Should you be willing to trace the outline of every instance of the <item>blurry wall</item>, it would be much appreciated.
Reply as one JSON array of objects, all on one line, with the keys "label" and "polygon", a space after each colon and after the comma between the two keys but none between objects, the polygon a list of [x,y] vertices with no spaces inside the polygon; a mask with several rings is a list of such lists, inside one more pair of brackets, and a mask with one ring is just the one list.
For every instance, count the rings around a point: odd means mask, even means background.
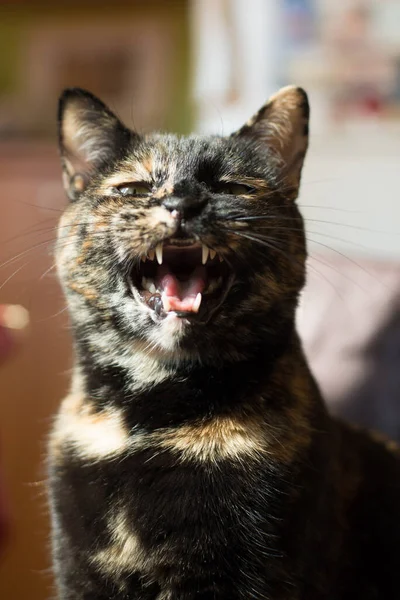
[{"label": "blurry wall", "polygon": [[187,47],[186,2],[177,0],[168,3],[152,0],[147,1],[95,2],[0,2],[0,138],[42,136],[55,133],[54,106],[61,89],[68,86],[82,86],[102,97],[131,126],[137,126],[142,129],[156,128],[184,130],[188,127],[189,115],[187,98],[188,56]]},{"label": "blurry wall", "polygon": [[142,131],[157,128],[186,131],[190,128],[189,59],[187,2],[141,1],[111,2],[70,0],[66,2],[0,2],[0,303],[20,303],[29,309],[31,316],[30,332],[22,349],[0,372],[0,456],[12,519],[11,537],[5,553],[0,558],[0,598],[6,600],[42,600],[53,597],[52,579],[50,570],[44,460],[46,439],[52,416],[68,387],[70,362],[70,340],[67,317],[54,271],[52,249],[57,221],[66,202],[61,186],[61,175],[56,144],[56,106],[59,93],[65,86],[82,86],[100,96],[130,126]]},{"label": "blurry wall", "polygon": [[400,257],[400,204],[397,198],[400,185],[400,171],[398,167],[400,152],[400,6],[399,0],[351,0],[347,3],[330,0],[256,0],[194,0],[191,17],[196,65],[194,95],[197,111],[197,130],[207,132],[230,133],[246,121],[279,86],[295,83],[305,88],[309,94],[311,106],[311,134],[310,147],[303,175],[300,199],[306,221],[310,249],[314,254],[341,251],[353,256],[371,256],[394,260]]}]

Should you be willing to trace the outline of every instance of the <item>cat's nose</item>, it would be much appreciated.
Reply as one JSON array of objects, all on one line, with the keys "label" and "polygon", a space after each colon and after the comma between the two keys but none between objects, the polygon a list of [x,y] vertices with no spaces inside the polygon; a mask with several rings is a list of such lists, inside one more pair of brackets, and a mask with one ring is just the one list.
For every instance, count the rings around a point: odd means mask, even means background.
[{"label": "cat's nose", "polygon": [[171,212],[176,211],[176,214],[180,216],[181,219],[189,219],[195,217],[201,213],[207,203],[207,199],[205,198],[188,196],[182,197],[170,196],[163,201],[164,207]]}]

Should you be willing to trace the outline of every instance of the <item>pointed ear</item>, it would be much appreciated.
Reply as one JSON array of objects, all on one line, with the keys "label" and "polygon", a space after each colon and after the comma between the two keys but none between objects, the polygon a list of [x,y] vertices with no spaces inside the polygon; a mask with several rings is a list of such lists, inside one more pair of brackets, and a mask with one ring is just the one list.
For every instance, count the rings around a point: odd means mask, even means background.
[{"label": "pointed ear", "polygon": [[59,105],[58,121],[59,141],[63,171],[63,180],[66,191],[71,200],[76,200],[86,188],[90,179],[97,171],[121,156],[128,143],[134,136],[102,102],[87,91],[77,88],[72,88],[64,91],[60,98]]},{"label": "pointed ear", "polygon": [[232,135],[237,136],[250,137],[269,148],[277,159],[280,171],[279,179],[283,181],[289,189],[289,193],[293,198],[297,197],[303,163],[308,146],[309,120],[309,107],[307,95],[303,89],[293,86],[288,86],[278,91],[240,130]]}]

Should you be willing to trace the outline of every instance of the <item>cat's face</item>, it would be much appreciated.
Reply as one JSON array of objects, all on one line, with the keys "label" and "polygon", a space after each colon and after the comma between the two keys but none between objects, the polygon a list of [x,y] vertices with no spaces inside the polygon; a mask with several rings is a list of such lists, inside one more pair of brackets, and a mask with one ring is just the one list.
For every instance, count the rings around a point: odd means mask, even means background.
[{"label": "cat's face", "polygon": [[77,337],[97,351],[101,348],[123,346],[125,354],[132,343],[167,356],[219,355],[224,352],[239,356],[242,348],[255,345],[292,315],[304,278],[305,249],[302,222],[295,203],[308,136],[308,106],[305,92],[296,88],[286,88],[274,97],[237,133],[229,137],[213,137],[158,135],[140,136],[126,129],[100,101],[82,90],[69,90],[63,95],[60,105],[60,138],[65,186],[71,202],[60,223],[57,256],[58,269],[68,300]]}]

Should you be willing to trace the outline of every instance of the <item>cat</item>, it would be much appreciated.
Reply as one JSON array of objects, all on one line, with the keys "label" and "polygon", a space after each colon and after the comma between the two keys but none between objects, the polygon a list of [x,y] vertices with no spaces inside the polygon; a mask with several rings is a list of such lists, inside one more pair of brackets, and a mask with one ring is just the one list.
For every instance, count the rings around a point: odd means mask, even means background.
[{"label": "cat", "polygon": [[291,85],[278,91],[241,129],[229,136],[141,135],[126,128],[100,100],[82,89],[66,89],[59,104],[59,133],[64,185],[70,202],[60,222],[56,254],[58,272],[68,304],[73,333],[75,361],[70,392],[56,417],[49,442],[49,482],[55,579],[60,600],[352,600],[393,599],[400,594],[400,453],[390,445],[330,417],[305,359],[295,327],[295,312],[305,280],[306,243],[302,218],[296,204],[308,138],[309,106],[306,92]]}]

